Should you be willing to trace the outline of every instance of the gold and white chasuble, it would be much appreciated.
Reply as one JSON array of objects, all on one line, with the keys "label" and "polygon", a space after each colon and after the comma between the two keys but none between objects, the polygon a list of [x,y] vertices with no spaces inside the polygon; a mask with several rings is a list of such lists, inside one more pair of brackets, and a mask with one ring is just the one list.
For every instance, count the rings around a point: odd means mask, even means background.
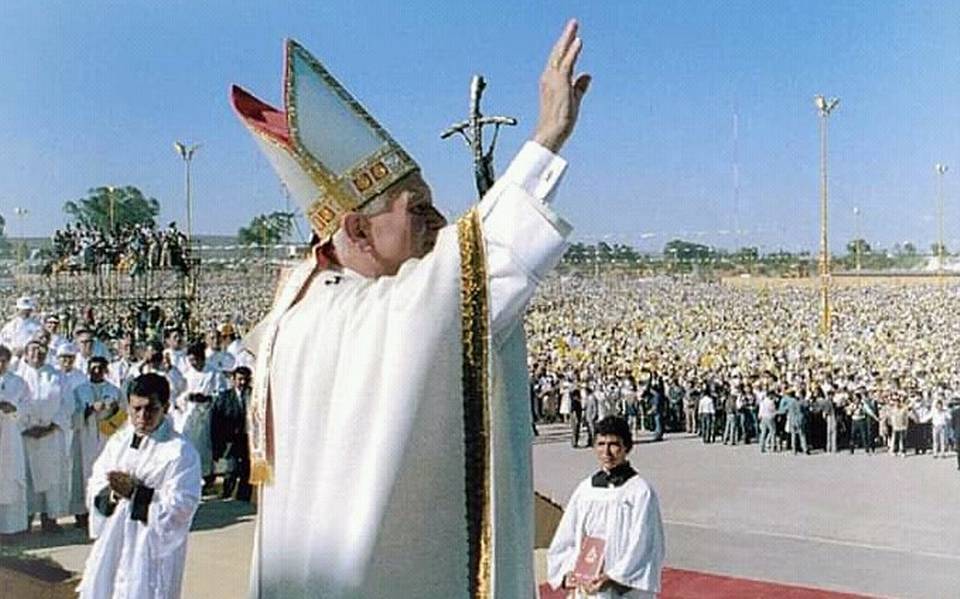
[{"label": "gold and white chasuble", "polygon": [[571,228],[547,206],[567,163],[539,145],[528,141],[504,175],[473,210],[441,231],[430,255],[406,262],[395,276],[369,280],[349,270],[320,270],[308,259],[282,285],[273,311],[260,326],[256,397],[251,408],[253,474],[271,481],[262,486],[251,580],[251,596],[264,598],[335,597],[443,598],[492,597],[514,599],[534,596],[531,418],[522,316],[536,286],[561,258]]}]

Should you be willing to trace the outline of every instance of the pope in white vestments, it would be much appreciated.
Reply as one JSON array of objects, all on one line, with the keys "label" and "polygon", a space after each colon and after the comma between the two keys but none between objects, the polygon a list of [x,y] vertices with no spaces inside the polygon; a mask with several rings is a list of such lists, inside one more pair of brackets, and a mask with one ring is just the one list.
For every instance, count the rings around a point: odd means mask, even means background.
[{"label": "pope in white vestments", "polygon": [[21,433],[21,411],[29,399],[29,391],[23,379],[7,370],[11,357],[10,349],[0,345],[0,534],[10,534],[20,532],[27,528],[27,515],[26,472],[24,442]]},{"label": "pope in white vestments", "polygon": [[87,488],[91,538],[96,539],[89,556],[78,591],[81,599],[175,599],[180,597],[189,530],[200,500],[201,482],[200,459],[192,444],[174,430],[171,419],[166,414],[169,403],[169,385],[162,375],[146,374],[131,381],[129,401],[129,424],[112,435],[95,463]]},{"label": "pope in white vestments", "polygon": [[[251,597],[523,598],[534,596],[531,437],[524,336],[520,318],[537,285],[561,258],[571,229],[549,205],[567,164],[555,154],[572,130],[589,77],[571,75],[581,44],[572,21],[555,47],[541,83],[541,120],[536,133],[478,205],[450,227],[431,205],[430,192],[412,160],[315,59],[294,42],[288,42],[284,113],[235,87],[233,105],[308,216],[319,240],[313,257],[295,269],[281,286],[274,307],[250,343],[256,353],[257,372],[250,424],[254,481],[263,482],[251,584]],[[394,261],[391,243],[414,249]],[[374,215],[362,210],[386,198]]]}]

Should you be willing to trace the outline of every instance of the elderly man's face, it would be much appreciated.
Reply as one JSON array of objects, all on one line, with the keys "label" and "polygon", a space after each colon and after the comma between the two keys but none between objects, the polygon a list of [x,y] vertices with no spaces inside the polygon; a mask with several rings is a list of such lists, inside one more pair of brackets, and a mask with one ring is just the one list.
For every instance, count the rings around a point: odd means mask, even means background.
[{"label": "elderly man's face", "polygon": [[42,366],[45,360],[47,352],[47,348],[39,343],[31,343],[26,346],[25,351],[26,360],[28,364],[35,368]]},{"label": "elderly man's face", "polygon": [[369,217],[371,241],[385,275],[395,274],[402,264],[411,258],[420,258],[426,255],[434,246],[438,232],[446,223],[446,219],[432,204],[432,192],[419,173],[414,173],[397,183],[396,195],[390,204],[389,209],[379,214]]},{"label": "elderly man's face", "polygon": [[71,355],[63,355],[58,357],[59,365],[64,372],[69,372],[73,370],[75,362],[75,356]]},{"label": "elderly man's face", "polygon": [[81,355],[86,356],[92,355],[94,347],[94,339],[92,334],[88,333],[82,333],[76,337],[80,349]]}]

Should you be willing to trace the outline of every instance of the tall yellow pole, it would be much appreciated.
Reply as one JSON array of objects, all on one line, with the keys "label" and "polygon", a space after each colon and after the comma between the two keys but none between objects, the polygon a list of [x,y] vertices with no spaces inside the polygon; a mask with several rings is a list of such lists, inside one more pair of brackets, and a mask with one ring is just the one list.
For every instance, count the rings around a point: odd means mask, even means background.
[{"label": "tall yellow pole", "polygon": [[937,196],[938,198],[938,246],[937,250],[938,260],[938,276],[941,287],[944,281],[944,215],[943,192],[943,176],[949,168],[944,164],[939,163],[934,166],[938,176]]},{"label": "tall yellow pole", "polygon": [[821,176],[820,221],[820,255],[819,264],[821,307],[821,332],[825,337],[830,334],[831,324],[830,301],[830,257],[828,244],[827,213],[827,118],[832,110],[837,106],[839,100],[835,98],[828,101],[821,95],[816,95],[815,100],[820,118],[820,172]]}]

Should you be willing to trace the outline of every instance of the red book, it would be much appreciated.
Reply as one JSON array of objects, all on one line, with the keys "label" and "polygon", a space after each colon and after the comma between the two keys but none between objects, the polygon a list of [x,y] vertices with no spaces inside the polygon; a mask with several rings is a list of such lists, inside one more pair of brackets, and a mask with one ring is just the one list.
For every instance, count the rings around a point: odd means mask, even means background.
[{"label": "red book", "polygon": [[580,551],[575,566],[573,574],[579,581],[588,581],[599,576],[602,570],[604,558],[605,540],[600,538],[588,536],[584,536],[582,540]]},{"label": "red book", "polygon": [[556,590],[553,589],[547,581],[539,585],[539,599],[568,599],[571,591],[570,589],[565,589],[561,588]]}]

